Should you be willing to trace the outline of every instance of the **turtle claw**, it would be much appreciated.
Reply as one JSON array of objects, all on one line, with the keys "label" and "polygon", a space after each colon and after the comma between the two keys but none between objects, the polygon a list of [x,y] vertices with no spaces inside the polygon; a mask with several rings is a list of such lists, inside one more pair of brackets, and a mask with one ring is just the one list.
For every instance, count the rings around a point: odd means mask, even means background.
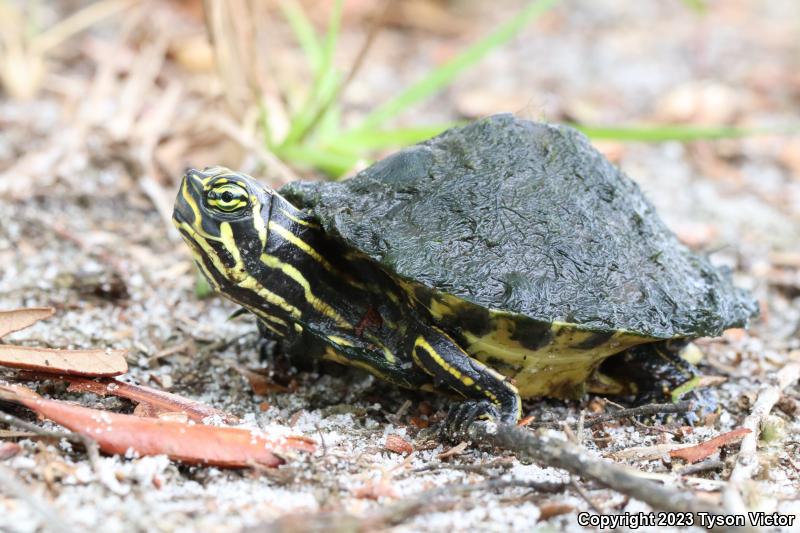
[{"label": "turtle claw", "polygon": [[471,425],[476,421],[495,422],[500,421],[502,417],[499,408],[494,404],[486,400],[467,400],[451,407],[448,413],[443,430],[444,436],[453,441],[462,441],[469,438],[468,432]]}]

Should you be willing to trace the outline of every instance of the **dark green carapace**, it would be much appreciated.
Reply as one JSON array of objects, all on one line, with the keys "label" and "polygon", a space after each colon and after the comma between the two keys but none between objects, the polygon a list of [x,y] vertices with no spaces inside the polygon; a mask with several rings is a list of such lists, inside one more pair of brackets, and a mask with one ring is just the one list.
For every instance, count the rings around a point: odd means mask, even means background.
[{"label": "dark green carapace", "polygon": [[387,158],[352,178],[341,182],[293,183],[280,190],[283,195],[321,220],[325,230],[368,255],[396,275],[474,303],[482,307],[516,313],[547,322],[567,322],[604,332],[622,330],[663,338],[716,336],[725,328],[743,326],[756,309],[752,298],[731,286],[731,281],[705,259],[686,249],[663,223],[637,185],[599,154],[582,134],[571,128],[534,123],[503,114],[452,131]]},{"label": "dark green carapace", "polygon": [[758,309],[751,296],[733,286],[728,276],[682,245],[660,220],[636,184],[613,166],[574,129],[524,121],[501,114],[446,133],[385,159],[348,180],[336,183],[293,183],[276,192],[246,176],[219,167],[187,173],[176,202],[175,221],[204,273],[218,290],[258,316],[263,329],[295,350],[363,368],[400,386],[445,392],[465,400],[451,412],[451,428],[461,428],[478,417],[513,422],[519,417],[520,397],[581,395],[586,389],[651,398],[686,391],[697,376],[692,366],[681,363],[677,352],[693,338],[717,335],[726,328],[745,326]]}]

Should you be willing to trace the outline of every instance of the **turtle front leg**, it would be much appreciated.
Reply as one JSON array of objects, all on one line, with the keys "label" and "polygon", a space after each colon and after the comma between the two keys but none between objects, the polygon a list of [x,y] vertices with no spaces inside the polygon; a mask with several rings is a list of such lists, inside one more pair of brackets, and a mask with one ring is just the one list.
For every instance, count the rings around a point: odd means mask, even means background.
[{"label": "turtle front leg", "polygon": [[519,420],[521,413],[521,399],[516,387],[503,376],[480,362],[472,358],[447,334],[435,327],[423,327],[413,339],[411,353],[414,363],[432,378],[437,389],[446,392],[455,392],[466,400],[450,409],[446,423],[446,431],[449,437],[456,439],[464,438],[471,423],[478,420],[483,420],[514,424]]}]

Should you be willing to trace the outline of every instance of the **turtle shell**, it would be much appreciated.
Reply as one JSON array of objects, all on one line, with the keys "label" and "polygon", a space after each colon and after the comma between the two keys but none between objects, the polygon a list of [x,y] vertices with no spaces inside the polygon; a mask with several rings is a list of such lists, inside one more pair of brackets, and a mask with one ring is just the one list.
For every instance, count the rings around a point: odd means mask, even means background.
[{"label": "turtle shell", "polygon": [[388,272],[412,286],[425,288],[442,301],[462,300],[493,313],[531,319],[533,324],[568,323],[580,329],[609,334],[617,332],[651,338],[715,336],[728,327],[743,327],[758,308],[749,294],[733,286],[729,275],[685,247],[663,223],[636,183],[605,159],[581,133],[569,127],[530,122],[507,115],[496,115],[460,128],[451,129],[430,140],[401,151],[342,182],[291,183],[280,191],[286,198],[315,215],[327,231],[380,264]]}]

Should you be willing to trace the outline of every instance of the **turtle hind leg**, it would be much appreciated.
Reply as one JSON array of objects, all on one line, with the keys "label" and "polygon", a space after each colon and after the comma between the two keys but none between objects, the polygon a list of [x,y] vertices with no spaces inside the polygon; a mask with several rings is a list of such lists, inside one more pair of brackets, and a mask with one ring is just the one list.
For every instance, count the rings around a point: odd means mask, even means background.
[{"label": "turtle hind leg", "polygon": [[482,420],[514,424],[519,420],[521,409],[521,400],[517,389],[505,377],[478,361],[472,358],[451,338],[447,334],[435,327],[423,327],[417,334],[410,337],[412,344],[410,350],[414,364],[431,377],[436,389],[448,393],[454,393],[462,397],[464,401],[451,407],[445,425],[446,436],[454,440],[459,440],[465,438],[470,425],[475,421]]},{"label": "turtle hind leg", "polygon": [[606,360],[600,368],[601,373],[610,376],[619,382],[629,383],[631,392],[635,395],[634,402],[637,405],[674,402],[685,400],[694,401],[694,408],[683,415],[686,422],[693,425],[701,421],[708,415],[716,412],[718,407],[716,391],[706,387],[698,387],[701,375],[695,366],[681,356],[682,351],[690,344],[687,339],[676,339],[657,342],[636,346]]}]

